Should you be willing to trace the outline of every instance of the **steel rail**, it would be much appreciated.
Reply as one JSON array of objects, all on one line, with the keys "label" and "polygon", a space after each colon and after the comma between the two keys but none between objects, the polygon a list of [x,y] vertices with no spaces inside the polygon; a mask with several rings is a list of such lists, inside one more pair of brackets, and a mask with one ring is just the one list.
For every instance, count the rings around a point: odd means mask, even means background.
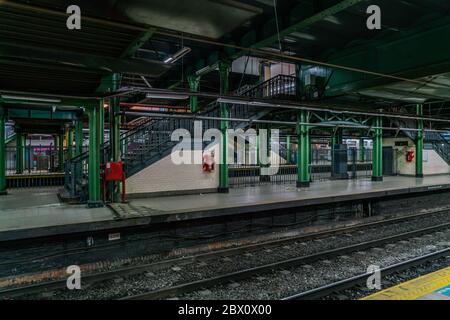
[{"label": "steel rail", "polygon": [[151,300],[162,299],[184,294],[205,288],[212,287],[234,281],[238,281],[245,280],[256,275],[268,273],[272,271],[286,268],[290,268],[309,263],[314,262],[328,258],[346,254],[379,246],[409,238],[415,237],[421,235],[435,232],[441,230],[450,228],[450,223],[446,223],[435,226],[421,229],[396,235],[345,247],[330,250],[306,256],[298,257],[243,270],[222,275],[215,277],[199,280],[170,287],[156,290],[140,294],[121,298],[120,300]]},{"label": "steel rail", "polygon": [[[275,247],[281,246],[294,241],[304,241],[322,238],[339,234],[343,234],[364,229],[368,229],[379,226],[417,219],[426,216],[448,212],[448,208],[440,210],[398,217],[337,228],[280,239],[265,241],[233,248],[225,249],[203,253],[191,256],[171,259],[156,262],[137,266],[122,268],[115,270],[84,275],[82,279],[82,284],[92,284],[120,277],[139,274],[144,272],[157,270],[170,267],[176,265],[191,263],[201,260],[209,260],[220,257],[236,255],[248,251]],[[62,289],[66,288],[66,279],[62,280],[54,280],[3,290],[0,291],[0,299],[5,298],[9,298],[42,292]]]},{"label": "steel rail", "polygon": [[[281,300],[306,300],[319,299],[328,296],[328,295],[360,285],[366,282],[367,278],[373,274],[366,273],[360,275],[339,281],[327,285],[303,292],[287,297]],[[411,268],[425,263],[431,261],[433,261],[446,256],[450,254],[450,247],[436,252],[432,253],[395,264],[381,269],[379,273],[384,276],[407,270]]]}]

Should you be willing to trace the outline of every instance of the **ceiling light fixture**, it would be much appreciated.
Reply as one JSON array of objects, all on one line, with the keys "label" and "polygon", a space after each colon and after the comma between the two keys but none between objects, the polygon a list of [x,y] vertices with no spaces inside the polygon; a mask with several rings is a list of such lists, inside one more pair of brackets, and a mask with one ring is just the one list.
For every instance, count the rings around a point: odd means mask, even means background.
[{"label": "ceiling light fixture", "polygon": [[170,56],[167,57],[164,61],[164,63],[173,63],[180,59],[190,52],[191,52],[191,48],[187,47],[184,47],[182,48],[174,54]]},{"label": "ceiling light fixture", "polygon": [[186,100],[190,97],[189,96],[184,94],[168,93],[147,93],[146,96],[146,98],[151,99],[160,99],[179,100]]}]

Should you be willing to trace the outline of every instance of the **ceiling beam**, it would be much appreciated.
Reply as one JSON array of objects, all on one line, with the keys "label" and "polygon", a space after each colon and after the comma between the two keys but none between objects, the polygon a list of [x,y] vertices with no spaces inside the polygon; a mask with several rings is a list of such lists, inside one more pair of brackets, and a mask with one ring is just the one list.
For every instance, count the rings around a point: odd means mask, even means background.
[{"label": "ceiling beam", "polygon": [[[303,4],[299,4],[299,9],[294,8],[291,12],[293,12],[290,20],[296,20],[296,22],[281,30],[280,31],[279,35],[281,39],[288,35],[302,30],[328,17],[339,13],[351,7],[364,1],[365,0],[343,0],[338,3],[324,10],[309,16],[309,17],[297,19],[293,16],[295,12],[301,12],[301,15],[304,15]],[[275,27],[274,33],[264,39],[256,40],[256,33],[254,30],[247,34],[243,37],[242,44],[253,49],[259,49],[273,44],[278,41],[278,34]],[[215,70],[218,65],[219,61],[217,60],[208,68],[204,68],[195,72],[196,75],[201,76],[214,70]],[[246,50],[241,50],[241,51],[230,53],[227,58],[233,60],[238,58],[247,54]],[[254,38],[256,41],[245,40]],[[248,41],[254,43],[245,43]]]},{"label": "ceiling beam", "polygon": [[127,58],[116,58],[93,55],[89,55],[80,53],[27,46],[21,46],[3,42],[0,43],[0,58],[6,58],[15,60],[20,59],[26,62],[37,61],[43,64],[56,64],[60,66],[78,67],[84,69],[96,70],[100,73],[125,73],[158,77],[171,67],[159,61]]},{"label": "ceiling beam", "polygon": [[[329,63],[355,68],[365,68],[375,72],[410,79],[419,79],[429,76],[450,72],[450,43],[442,40],[450,37],[450,19],[446,18],[439,21],[435,21],[429,26],[418,26],[396,34],[382,40],[373,40],[358,47],[338,52],[327,59]],[[336,68],[326,90],[326,96],[335,96],[350,92],[357,92],[364,89],[388,85],[400,81],[395,79],[366,74],[352,72]],[[421,87],[448,89],[447,84],[440,85],[434,81],[427,82],[426,78],[423,85],[419,84],[414,85],[412,90]]]},{"label": "ceiling beam", "polygon": [[152,27],[145,31],[139,34],[139,36],[135,38],[133,42],[127,47],[121,55],[120,58],[129,58],[133,56],[154,34],[156,30],[157,29]]}]

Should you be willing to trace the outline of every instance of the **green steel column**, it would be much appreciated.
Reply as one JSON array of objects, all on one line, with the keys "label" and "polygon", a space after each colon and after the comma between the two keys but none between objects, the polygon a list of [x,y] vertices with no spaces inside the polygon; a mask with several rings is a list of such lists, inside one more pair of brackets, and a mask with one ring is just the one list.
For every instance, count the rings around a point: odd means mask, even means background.
[{"label": "green steel column", "polygon": [[310,156],[310,150],[309,128],[307,124],[308,120],[308,113],[306,110],[302,110],[298,113],[297,122],[298,122],[297,127],[298,145],[297,166],[298,170],[297,187],[299,188],[306,187],[310,187],[310,174],[309,170]]},{"label": "green steel column", "polygon": [[59,172],[65,171],[64,170],[64,134],[58,136],[58,168]]},{"label": "green steel column", "polygon": [[360,147],[359,145],[360,153],[360,161],[363,162],[365,161],[365,151],[364,140],[362,137],[360,140]]},{"label": "green steel column", "polygon": [[[121,152],[120,129],[120,116],[120,97],[115,97],[110,99],[110,112],[109,116],[110,120],[110,138],[111,152],[109,156],[111,161],[117,162],[121,160]],[[119,182],[110,183],[109,190],[111,195],[111,199],[113,202],[117,202],[119,198],[121,187]],[[120,74],[113,74],[112,79],[112,84],[111,91],[115,92],[119,89],[120,81]]]},{"label": "green steel column", "polygon": [[101,99],[100,104],[90,106],[88,113],[89,119],[89,165],[88,169],[89,183],[89,194],[88,207],[98,207],[102,206],[101,198],[100,177],[100,137],[101,133],[100,120],[100,111],[103,107],[103,102]]},{"label": "green steel column", "polygon": [[83,141],[83,121],[82,119],[78,119],[75,124],[75,151],[74,156],[78,156],[81,155],[82,151]]},{"label": "green steel column", "polygon": [[102,146],[104,143],[104,139],[105,125],[104,127],[105,121],[105,111],[103,103],[105,101],[101,100],[101,104],[99,112],[99,120],[100,136],[100,145]]},{"label": "green steel column", "polygon": [[3,107],[1,105],[1,101],[0,103],[0,195],[6,195],[7,193],[6,174],[6,152],[5,129],[6,123],[4,111]]},{"label": "green steel column", "polygon": [[382,153],[382,118],[379,116],[377,116],[374,121],[374,125],[376,128],[374,133],[373,150],[373,170],[372,181],[383,181]]},{"label": "green steel column", "polygon": [[[200,76],[189,76],[188,78],[189,88],[191,92],[198,92],[200,81]],[[198,97],[196,96],[191,96],[190,99],[190,107],[191,113],[196,113],[198,110]]]},{"label": "green steel column", "polygon": [[291,162],[291,139],[290,135],[287,135],[286,140],[286,164],[290,164]]},{"label": "green steel column", "polygon": [[[120,153],[121,149],[120,144],[120,98],[116,97],[110,100],[112,114],[112,118],[110,131],[111,136],[110,137],[112,144],[112,148],[111,155],[112,161],[119,161],[121,157]],[[113,74],[113,82],[112,91],[117,91],[119,87],[120,81],[120,74]]]},{"label": "green steel column", "polygon": [[73,157],[74,153],[73,151],[74,151],[73,145],[74,137],[73,127],[68,127],[67,142],[67,147],[68,159],[70,159]]},{"label": "green steel column", "polygon": [[[416,177],[421,178],[423,178],[423,159],[424,137],[424,131],[423,133],[424,126],[423,119],[417,119],[417,126],[418,132],[417,130],[416,149]],[[419,104],[416,107],[416,112],[418,117],[422,117],[423,115],[423,105]]]},{"label": "green steel column", "polygon": [[25,147],[26,149],[25,142],[25,137],[23,133],[17,133],[16,136],[16,174],[22,174],[24,170],[25,158]]},{"label": "green steel column", "polygon": [[[220,124],[221,136],[221,150],[220,154],[221,158],[221,162],[219,166],[219,186],[218,191],[221,193],[226,193],[229,191],[228,162],[228,136],[227,132],[229,125],[229,121],[221,120]],[[219,62],[220,86],[220,94],[225,96],[228,92],[229,88],[229,79],[230,63],[226,62]],[[220,105],[220,117],[225,118],[229,118],[230,112],[228,104],[222,103]]]}]

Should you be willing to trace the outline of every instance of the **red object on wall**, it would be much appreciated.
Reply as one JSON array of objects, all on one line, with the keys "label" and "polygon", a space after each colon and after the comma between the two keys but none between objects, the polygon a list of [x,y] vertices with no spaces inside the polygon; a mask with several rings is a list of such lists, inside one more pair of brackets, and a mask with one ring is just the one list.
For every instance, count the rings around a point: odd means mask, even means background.
[{"label": "red object on wall", "polygon": [[214,171],[215,165],[214,157],[214,153],[204,153],[203,155],[202,164],[202,168],[204,172],[209,172],[209,173]]},{"label": "red object on wall", "polygon": [[122,203],[125,203],[126,185],[125,187],[126,182],[126,178],[125,173],[123,169],[123,162],[109,162],[101,165],[103,181],[103,198],[106,202],[106,195],[107,183],[116,181],[121,182],[122,188],[122,195],[121,197]]},{"label": "red object on wall", "polygon": [[105,180],[109,182],[112,181],[122,181],[123,177],[123,163],[121,162],[108,162],[106,163],[105,172]]},{"label": "red object on wall", "polygon": [[411,150],[407,152],[406,157],[407,162],[411,162],[413,161],[415,156],[414,151]]}]

